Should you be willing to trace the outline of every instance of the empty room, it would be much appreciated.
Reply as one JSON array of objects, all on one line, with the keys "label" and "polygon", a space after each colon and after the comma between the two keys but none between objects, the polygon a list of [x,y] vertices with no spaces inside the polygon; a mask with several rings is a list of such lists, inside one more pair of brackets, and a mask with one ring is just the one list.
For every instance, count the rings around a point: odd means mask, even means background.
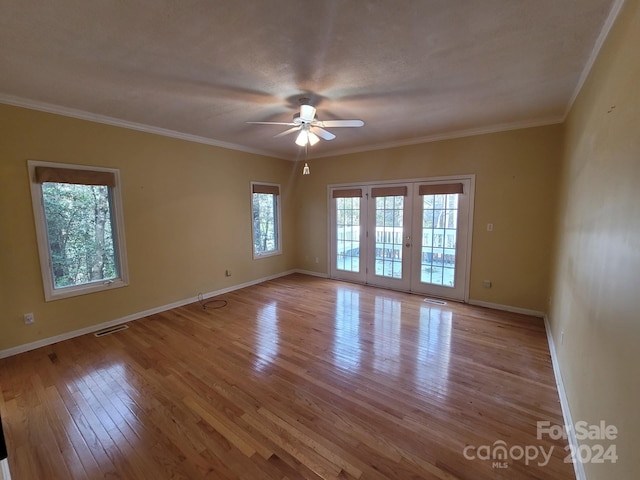
[{"label": "empty room", "polygon": [[425,0],[225,1],[220,0],[115,2],[0,0],[0,480],[81,479],[429,479],[452,480],[527,479],[626,480],[640,479],[640,383],[636,369],[640,361],[640,188],[640,0],[444,1]]}]

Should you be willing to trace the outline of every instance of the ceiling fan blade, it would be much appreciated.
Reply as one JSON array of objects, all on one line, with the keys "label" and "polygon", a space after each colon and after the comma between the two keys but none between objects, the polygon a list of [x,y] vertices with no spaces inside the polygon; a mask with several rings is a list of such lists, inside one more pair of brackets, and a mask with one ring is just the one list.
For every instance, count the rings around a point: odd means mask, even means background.
[{"label": "ceiling fan blade", "polygon": [[364,125],[364,121],[355,119],[353,120],[327,120],[319,122],[321,126],[330,128],[335,127],[360,127]]},{"label": "ceiling fan blade", "polygon": [[287,122],[266,122],[254,121],[245,122],[248,124],[252,124],[271,125],[275,125],[292,126],[296,125],[295,123]]},{"label": "ceiling fan blade", "polygon": [[312,131],[325,140],[332,140],[337,137],[335,137],[335,135],[328,131],[318,126],[314,126],[313,128],[312,126]]},{"label": "ceiling fan blade", "polygon": [[289,129],[274,136],[274,138],[276,138],[284,136],[295,132],[300,130],[300,128],[299,126],[295,126],[295,127]]},{"label": "ceiling fan blade", "polygon": [[300,119],[303,121],[308,123],[313,121],[315,119],[316,111],[315,107],[311,106],[312,105],[303,104],[300,108]]}]

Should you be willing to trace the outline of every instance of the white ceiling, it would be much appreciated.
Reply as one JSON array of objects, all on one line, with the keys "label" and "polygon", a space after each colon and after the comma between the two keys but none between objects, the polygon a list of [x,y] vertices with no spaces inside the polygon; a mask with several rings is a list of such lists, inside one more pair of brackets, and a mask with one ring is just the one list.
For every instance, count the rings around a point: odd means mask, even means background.
[{"label": "white ceiling", "polygon": [[289,121],[298,109],[298,98],[308,96],[317,107],[319,120],[360,118],[366,122],[363,128],[331,128],[337,139],[310,147],[310,157],[562,121],[623,0],[99,0],[0,0],[0,101],[102,121],[290,159],[300,155],[294,135],[272,138],[288,127],[248,125],[247,121]]}]

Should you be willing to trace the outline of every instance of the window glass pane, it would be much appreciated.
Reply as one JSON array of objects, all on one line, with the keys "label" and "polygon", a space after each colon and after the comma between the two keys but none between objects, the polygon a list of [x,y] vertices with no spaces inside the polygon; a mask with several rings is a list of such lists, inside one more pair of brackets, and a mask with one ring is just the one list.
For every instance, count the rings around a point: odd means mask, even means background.
[{"label": "window glass pane", "polygon": [[355,197],[353,198],[336,198],[336,269],[351,272],[359,272],[360,268],[359,262],[360,258],[360,198]]},{"label": "window glass pane", "polygon": [[42,191],[46,228],[51,259],[53,289],[82,285],[87,283],[114,279],[119,276],[114,243],[110,187],[101,186],[55,183],[42,183]]},{"label": "window glass pane", "polygon": [[253,193],[252,203],[253,215],[253,236],[254,254],[258,255],[279,251],[278,236],[277,195],[264,193]]},{"label": "window glass pane", "polygon": [[388,196],[386,197],[375,197],[376,209],[375,216],[376,220],[375,231],[375,254],[376,258],[375,269],[375,275],[393,278],[402,278],[402,255],[403,233],[403,220],[404,196]]},{"label": "window glass pane", "polygon": [[455,287],[456,247],[458,216],[458,194],[441,194],[437,195],[423,195],[423,215],[421,255],[421,282],[448,287]]}]

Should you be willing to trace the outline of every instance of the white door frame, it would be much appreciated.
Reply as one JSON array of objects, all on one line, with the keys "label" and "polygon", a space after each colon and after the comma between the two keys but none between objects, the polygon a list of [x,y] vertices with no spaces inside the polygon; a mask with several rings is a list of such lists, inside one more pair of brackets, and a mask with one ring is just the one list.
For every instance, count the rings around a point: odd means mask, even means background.
[{"label": "white door frame", "polygon": [[[334,259],[335,255],[335,214],[333,210],[334,204],[331,197],[332,190],[338,188],[363,188],[368,192],[371,186],[376,186],[411,183],[424,183],[433,182],[452,183],[456,181],[469,180],[469,210],[466,228],[468,232],[466,246],[460,245],[459,248],[466,248],[466,255],[465,264],[458,267],[464,270],[464,302],[468,304],[469,296],[473,227],[475,192],[475,174],[468,174],[464,175],[457,175],[378,181],[352,182],[340,184],[327,184],[327,218],[328,226],[327,231],[328,255],[328,270],[330,278],[343,279],[366,284],[366,273],[361,276],[352,276],[348,279],[335,275]],[[361,251],[360,264],[362,271],[365,265],[365,258]],[[365,248],[368,243],[365,239],[361,240],[361,245]],[[361,212],[361,223],[366,217],[366,210],[364,218]],[[416,240],[416,233],[414,232],[412,241]]]},{"label": "white door frame", "polygon": [[[470,262],[467,262],[467,258],[470,254],[470,248],[471,244],[469,236],[472,225],[469,220],[472,209],[471,201],[473,198],[472,183],[470,179],[457,178],[453,180],[439,180],[419,182],[414,190],[414,218],[412,260],[412,277],[411,282],[412,292],[460,301],[468,302],[469,276],[469,270]],[[419,186],[441,186],[458,184],[462,186],[462,192],[458,198],[456,234],[456,251],[454,287],[444,286],[421,282],[422,229],[423,215],[423,198],[419,193]],[[459,243],[463,248],[458,248]]]}]

